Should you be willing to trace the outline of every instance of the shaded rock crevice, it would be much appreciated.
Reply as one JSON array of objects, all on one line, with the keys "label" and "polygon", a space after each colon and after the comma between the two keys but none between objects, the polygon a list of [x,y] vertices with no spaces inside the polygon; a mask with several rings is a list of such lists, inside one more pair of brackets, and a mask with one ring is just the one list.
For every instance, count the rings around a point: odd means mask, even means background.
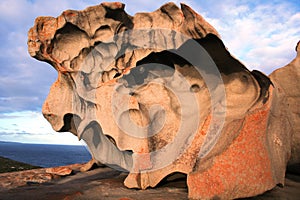
[{"label": "shaded rock crevice", "polygon": [[90,151],[95,162],[102,163],[119,170],[129,172],[124,182],[126,187],[144,189],[155,186],[168,175],[177,172],[186,173],[190,199],[208,199],[216,197],[223,199],[231,199],[257,195],[273,188],[278,184],[283,184],[287,163],[291,153],[290,166],[299,163],[298,116],[298,92],[297,81],[291,83],[282,77],[287,76],[299,81],[299,61],[298,57],[289,65],[274,72],[269,77],[258,71],[250,71],[226,49],[217,31],[201,16],[183,3],[180,8],[173,3],[168,3],[151,13],[138,13],[133,16],[128,15],[124,10],[124,4],[114,2],[93,6],[81,11],[67,10],[57,18],[41,17],[36,19],[34,27],[28,31],[28,51],[33,58],[50,63],[58,72],[58,79],[53,85],[43,107],[43,113],[55,131],[70,131],[88,144]]}]

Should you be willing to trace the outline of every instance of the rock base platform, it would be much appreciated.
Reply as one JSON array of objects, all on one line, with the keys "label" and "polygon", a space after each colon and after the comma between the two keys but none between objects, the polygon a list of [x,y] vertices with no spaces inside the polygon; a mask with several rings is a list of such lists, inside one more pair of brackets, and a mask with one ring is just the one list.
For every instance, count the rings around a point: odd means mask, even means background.
[{"label": "rock base platform", "polygon": [[[23,199],[21,200],[31,199],[38,199],[57,200],[61,199],[68,200],[94,199],[113,200],[148,200],[177,199],[183,200],[188,199],[188,189],[186,183],[186,176],[182,174],[174,174],[164,179],[157,187],[144,190],[129,189],[124,186],[123,182],[127,175],[127,174],[106,167],[102,168],[98,168],[87,172],[81,172],[78,170],[81,165],[67,166],[74,171],[69,175],[57,175],[49,173],[50,169],[39,169],[8,173],[4,173],[0,174],[0,199],[10,200]],[[248,199],[256,200],[263,199],[297,199],[300,195],[300,176],[297,175],[287,174],[285,186],[283,187],[278,186],[272,190],[267,192],[262,195]],[[29,179],[28,177],[39,177],[34,180],[33,178]],[[58,171],[64,169],[62,166]]]}]

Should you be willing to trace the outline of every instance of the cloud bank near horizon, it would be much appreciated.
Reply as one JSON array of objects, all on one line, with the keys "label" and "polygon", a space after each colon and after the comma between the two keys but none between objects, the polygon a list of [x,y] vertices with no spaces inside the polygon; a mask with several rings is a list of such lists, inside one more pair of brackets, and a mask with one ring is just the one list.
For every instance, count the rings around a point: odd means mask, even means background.
[{"label": "cloud bank near horizon", "polygon": [[78,141],[78,138],[72,134],[68,133],[57,133],[52,130],[51,126],[43,117],[39,112],[27,111],[23,111],[21,112],[16,112],[0,114],[0,141],[9,141],[29,143],[61,144],[84,145],[83,141]]},{"label": "cloud bank near horizon", "polygon": [[[32,133],[29,129],[25,128],[23,121],[29,116],[25,113],[32,112],[37,113],[29,118],[33,121],[42,118],[40,112],[42,104],[48,93],[50,87],[57,77],[56,71],[49,65],[32,59],[27,52],[27,32],[33,24],[34,20],[37,16],[58,16],[63,10],[70,9],[82,10],[88,6],[99,4],[99,0],[80,0],[76,1],[64,0],[1,0],[0,5],[0,34],[1,38],[0,55],[0,114],[3,114],[0,121],[0,127],[5,127],[13,133],[14,127],[8,126],[11,122],[3,120],[10,113],[19,114],[23,116],[22,120],[16,120],[22,118],[15,118],[15,123],[19,128],[18,137],[23,137],[30,141],[33,137],[33,133],[26,137],[26,133]],[[258,1],[242,0],[204,1],[188,0],[183,2],[190,6],[216,28],[230,52],[245,64],[248,69],[257,69],[267,74],[271,73],[274,70],[287,64],[295,57],[296,53],[294,49],[300,37],[300,6],[297,0],[292,0],[282,1],[276,0]],[[133,0],[121,1],[126,4],[125,10],[132,15],[137,12],[149,12],[155,10],[168,1],[161,0],[153,1],[148,0],[137,2]],[[53,130],[45,125],[46,133],[53,134]],[[36,131],[43,132],[43,128],[37,125]],[[0,141],[4,136],[4,132],[0,129]],[[179,5],[180,1],[175,0],[175,4]],[[37,132],[34,137],[39,137]],[[43,139],[47,140],[46,135]]]}]

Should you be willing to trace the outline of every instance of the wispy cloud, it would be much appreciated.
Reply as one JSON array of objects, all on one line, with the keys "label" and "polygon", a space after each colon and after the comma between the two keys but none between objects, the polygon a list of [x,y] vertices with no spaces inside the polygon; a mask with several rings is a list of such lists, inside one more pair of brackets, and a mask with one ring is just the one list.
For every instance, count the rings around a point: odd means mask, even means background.
[{"label": "wispy cloud", "polygon": [[77,140],[79,139],[70,133],[57,133],[53,131],[49,123],[45,120],[40,112],[26,111],[21,112],[2,113],[0,116],[0,141],[12,141],[32,143],[45,143],[49,144],[49,143],[72,144],[83,144]]},{"label": "wispy cloud", "polygon": [[300,5],[293,1],[239,1],[235,0],[231,1],[227,0],[221,3],[216,1],[210,1],[214,6],[213,2],[215,2],[215,6],[206,7],[208,5],[198,6],[198,8],[208,21],[214,25],[216,29],[220,32],[225,44],[231,53],[241,60],[249,69],[257,69],[269,74],[275,69],[282,67],[291,61],[296,55],[294,48],[300,39],[300,30],[298,24],[300,24]]},{"label": "wispy cloud", "polygon": [[0,132],[0,141],[13,142],[27,143],[44,144],[52,144],[73,145],[85,145],[84,141],[78,141],[75,136],[74,136],[69,133],[61,133],[41,134],[33,134],[25,132],[12,133],[4,132]]}]

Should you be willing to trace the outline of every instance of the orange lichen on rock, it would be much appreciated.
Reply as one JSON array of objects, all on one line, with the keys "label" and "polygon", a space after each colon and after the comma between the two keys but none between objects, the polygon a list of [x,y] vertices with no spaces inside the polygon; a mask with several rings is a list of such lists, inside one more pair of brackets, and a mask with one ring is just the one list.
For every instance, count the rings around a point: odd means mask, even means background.
[{"label": "orange lichen on rock", "polygon": [[[138,13],[133,16],[128,15],[124,9],[125,5],[117,2],[107,2],[80,11],[68,10],[58,17],[38,17],[28,34],[28,50],[31,56],[52,65],[58,71],[58,78],[52,86],[43,107],[43,115],[50,123],[54,130],[62,132],[69,131],[87,143],[93,158],[81,171],[86,171],[96,163],[102,163],[117,169],[130,172],[124,182],[126,187],[144,189],[157,186],[159,182],[169,175],[176,172],[187,174],[188,179],[189,197],[195,199],[204,199],[215,198],[228,199],[255,196],[269,190],[279,184],[284,184],[284,180],[287,163],[296,168],[300,162],[299,135],[299,79],[299,47],[297,57],[291,64],[272,73],[271,78],[256,70],[250,71],[228,52],[217,31],[201,16],[183,3],[180,8],[173,3],[168,3],[151,13]],[[55,169],[53,173],[72,173],[66,169]],[[285,78],[284,73],[293,78]]]},{"label": "orange lichen on rock", "polygon": [[[273,177],[271,163],[271,158],[268,151],[268,145],[266,144],[268,115],[270,114],[270,103],[268,103],[262,108],[254,111],[245,117],[244,124],[237,137],[224,152],[213,159],[213,163],[211,167],[203,171],[194,171],[188,175],[189,197],[193,199],[196,199],[200,197],[204,199],[211,199],[217,197],[223,199],[239,198],[257,195],[273,188],[276,183]],[[201,165],[201,161],[197,164]]]}]

